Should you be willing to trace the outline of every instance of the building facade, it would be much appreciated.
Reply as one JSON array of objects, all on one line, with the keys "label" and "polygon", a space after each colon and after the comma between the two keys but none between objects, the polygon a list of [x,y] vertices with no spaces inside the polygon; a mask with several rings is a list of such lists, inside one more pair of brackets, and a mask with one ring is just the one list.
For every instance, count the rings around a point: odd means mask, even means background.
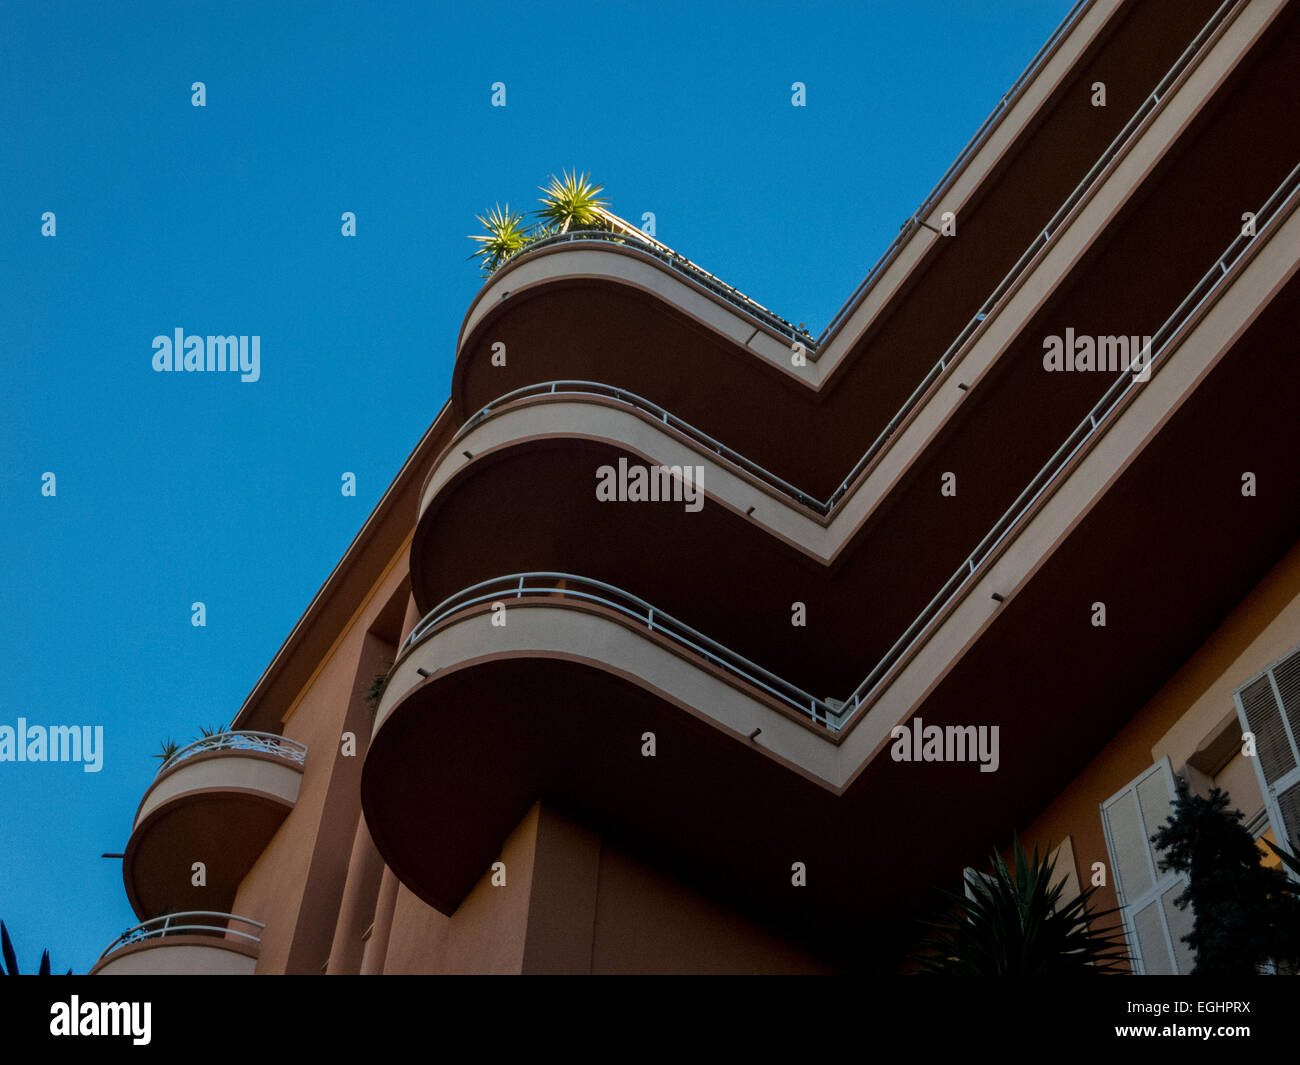
[{"label": "building facade", "polygon": [[177,753],[141,798],[123,863],[126,893],[143,924],[104,953],[96,972],[899,972],[933,885],[952,884],[1012,836],[1053,851],[1071,892],[1098,882],[1098,905],[1119,907],[1137,972],[1188,972],[1178,878],[1160,873],[1147,838],[1168,813],[1177,773],[1199,790],[1222,786],[1259,837],[1300,838],[1300,423],[1291,385],[1299,363],[1300,5],[1279,0],[1086,0],[1076,6],[821,337],[813,338],[654,240],[583,231],[533,245],[490,276],[462,321],[450,398],[224,733]]}]

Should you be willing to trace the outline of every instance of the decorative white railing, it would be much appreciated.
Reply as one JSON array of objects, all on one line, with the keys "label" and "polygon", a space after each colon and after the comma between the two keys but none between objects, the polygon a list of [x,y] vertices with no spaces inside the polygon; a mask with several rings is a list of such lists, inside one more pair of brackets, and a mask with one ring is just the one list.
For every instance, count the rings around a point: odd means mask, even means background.
[{"label": "decorative white railing", "polygon": [[[100,955],[100,960],[127,945],[163,937],[186,934],[211,936],[221,938],[232,937],[255,944],[260,943],[260,933],[265,927],[263,922],[219,911],[185,911],[150,919],[125,932],[110,944]],[[245,925],[250,931],[230,925]]]},{"label": "decorative white railing", "polygon": [[159,774],[180,762],[201,753],[218,750],[254,751],[274,754],[296,764],[304,764],[307,747],[300,742],[277,734],[252,731],[227,731],[203,737],[178,750],[161,765]]}]

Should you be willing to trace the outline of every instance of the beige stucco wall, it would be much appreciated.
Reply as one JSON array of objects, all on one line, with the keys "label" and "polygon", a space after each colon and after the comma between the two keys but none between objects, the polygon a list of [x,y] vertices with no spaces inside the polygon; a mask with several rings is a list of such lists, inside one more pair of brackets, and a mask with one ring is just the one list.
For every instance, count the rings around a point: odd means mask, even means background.
[{"label": "beige stucco wall", "polygon": [[506,839],[499,860],[505,864],[505,886],[492,886],[490,871],[484,875],[450,918],[422,902],[404,886],[400,887],[383,972],[388,973],[436,973],[519,974],[522,970],[540,807],[535,805]]},{"label": "beige stucco wall", "polygon": [[606,844],[595,831],[545,805],[536,803],[508,838],[499,859],[506,864],[506,886],[493,887],[487,872],[451,917],[440,914],[402,887],[399,891],[384,973],[623,973],[812,972],[829,971],[812,956],[622,850]]},{"label": "beige stucco wall", "polygon": [[[284,721],[283,734],[307,745],[308,749],[297,804],[240,886],[232,912],[266,923],[257,972],[281,973],[286,968],[312,857],[322,825],[323,812],[332,773],[340,758],[341,735],[367,630],[407,576],[404,551],[349,623],[341,619],[343,634]],[[345,837],[350,841],[356,825],[346,827]],[[358,758],[363,750],[364,737],[358,737]]]}]

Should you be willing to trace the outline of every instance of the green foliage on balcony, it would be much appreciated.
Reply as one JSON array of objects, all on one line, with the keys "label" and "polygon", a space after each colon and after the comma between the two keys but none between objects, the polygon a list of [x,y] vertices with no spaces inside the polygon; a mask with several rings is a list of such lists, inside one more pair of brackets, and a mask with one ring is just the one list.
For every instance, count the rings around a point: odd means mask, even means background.
[{"label": "green foliage on balcony", "polygon": [[607,212],[608,202],[600,197],[604,187],[593,183],[589,173],[565,172],[559,177],[552,175],[547,185],[539,186],[541,207],[534,212],[534,221],[529,225],[522,213],[511,212],[508,203],[503,209],[498,203],[490,212],[475,217],[485,232],[468,236],[479,245],[469,259],[479,259],[483,278],[488,277],[508,260],[540,240],[580,230],[620,231],[631,227]]}]

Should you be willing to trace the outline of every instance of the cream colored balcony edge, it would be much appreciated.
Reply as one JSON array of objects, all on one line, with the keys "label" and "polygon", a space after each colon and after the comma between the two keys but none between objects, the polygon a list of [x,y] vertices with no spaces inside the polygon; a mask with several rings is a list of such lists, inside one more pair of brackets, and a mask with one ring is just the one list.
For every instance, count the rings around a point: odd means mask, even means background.
[{"label": "cream colored balcony edge", "polygon": [[[467,335],[503,298],[565,278],[598,278],[615,280],[652,293],[720,335],[746,348],[815,391],[828,381],[888,296],[878,286],[822,349],[820,357],[799,368],[791,366],[791,344],[741,312],[725,299],[684,279],[659,260],[630,246],[565,244],[544,249],[501,268],[478,293],[467,314],[456,346],[459,359]],[[1287,0],[1258,0],[1235,9],[1182,71],[1151,112],[1099,174],[1052,236],[1072,228],[1086,209],[1089,223],[1112,218],[1272,20],[1285,6]],[[1045,297],[1044,282],[1028,284],[1047,261],[1059,263],[1063,255],[1072,265],[1086,249],[1077,233],[1069,240],[1052,240],[1035,257],[973,337],[982,338],[998,310],[1020,290],[1027,287]],[[962,357],[959,353],[948,365],[945,377]],[[923,230],[929,240],[943,239]]]},{"label": "cream colored balcony edge", "polygon": [[[938,226],[943,210],[960,211],[1009,147],[1036,116],[1043,105],[1121,7],[1125,0],[1091,0],[1026,84],[1019,86],[1018,94],[978,149],[960,165],[941,197],[942,202],[933,204],[922,220]],[[910,235],[864,290],[860,287],[836,316],[836,325],[818,353],[809,359],[811,371],[820,363],[835,363],[856,341],[930,247],[934,234],[920,226],[914,226]],[[705,290],[683,285],[688,294],[672,301],[722,333],[790,371],[788,345],[753,321],[731,311],[727,305],[711,295],[707,301],[696,298]],[[514,293],[537,281],[521,262],[500,269],[472,303],[461,328],[456,351],[483,316],[500,300],[502,291]],[[508,277],[512,279],[508,286],[498,283]],[[595,276],[620,276],[601,272]],[[821,378],[808,375],[810,383]]]},{"label": "cream colored balcony edge", "polygon": [[303,765],[273,754],[239,749],[225,748],[197,755],[180,762],[156,778],[142,800],[133,824],[132,835],[142,826],[149,816],[166,804],[192,795],[232,790],[263,795],[290,809],[296,802],[303,771]]},{"label": "cream colored balcony edge", "polygon": [[[1280,288],[1300,269],[1300,194],[1292,194],[1284,216],[1250,247],[1246,264],[1201,314],[1191,318],[1150,380],[1128,394],[1128,401],[1105,433],[1085,443],[1062,478],[1009,533],[1001,549],[994,551],[950,607],[933,622],[877,689],[855,729],[845,731],[841,749],[844,767],[854,767],[840,782],[844,787],[888,741],[890,728],[904,720],[943,679],[1001,608],[1023,587],[1169,419],[1188,398]],[[1003,604],[991,599],[994,591],[1003,596]]]},{"label": "cream colored balcony edge", "polygon": [[[460,437],[437,459],[421,493],[419,513],[423,514],[436,493],[457,471],[487,451],[530,437],[560,435],[605,441],[664,465],[703,465],[709,498],[750,518],[778,538],[822,562],[833,561],[997,363],[1031,320],[1217,89],[1249,47],[1285,5],[1285,0],[1271,0],[1247,7],[1250,16],[1235,19],[1187,70],[1138,134],[1071,213],[1062,228],[974,335],[972,340],[870,464],[832,508],[828,521],[754,478],[744,476],[687,437],[625,407],[576,399],[532,400],[494,412]],[[565,251],[563,255],[604,255],[624,266],[634,263],[658,271],[648,260],[614,251]],[[966,390],[957,387],[952,374],[958,365]]]},{"label": "cream colored balcony edge", "polygon": [[421,673],[513,656],[550,656],[583,663],[604,671],[624,674],[630,681],[692,710],[698,717],[730,733],[743,743],[756,728],[762,728],[760,750],[829,785],[835,776],[836,747],[829,734],[814,729],[744,683],[636,627],[635,623],[575,599],[523,599],[511,603],[509,624],[501,628],[491,625],[489,603],[453,616],[397,660],[378,707],[372,735],[377,735],[390,713],[415,688],[426,681]]},{"label": "cream colored balcony edge", "polygon": [[450,620],[398,660],[376,715],[376,732],[395,705],[425,678],[420,673],[514,654],[563,656],[636,678],[744,741],[755,727],[763,729],[765,751],[834,788],[843,788],[888,744],[891,729],[908,718],[978,637],[1000,607],[990,593],[1009,599],[1027,582],[1212,369],[1277,290],[1289,280],[1300,264],[1294,249],[1300,246],[1300,194],[1292,193],[1278,218],[1252,243],[1231,272],[1230,282],[1192,312],[1170,343],[1151,379],[1121,398],[1112,422],[1099,434],[1082,442],[1061,479],[1052,481],[977,568],[975,576],[917,636],[869,694],[839,740],[821,736],[724,679],[722,673],[698,663],[624,621],[595,616],[579,603],[529,604],[524,616],[505,628],[489,628],[484,608]]},{"label": "cream colored balcony edge", "polygon": [[254,973],[260,950],[260,934],[264,926],[260,922],[230,914],[207,911],[191,911],[151,919],[127,932],[105,950],[88,975],[250,975]]},{"label": "cream colored balcony edge", "polygon": [[[1008,149],[1015,143],[1024,129],[1030,125],[1048,99],[1121,8],[1124,0],[1094,0],[1060,41],[1049,58],[1023,90],[981,147],[965,164],[949,186],[921,220],[938,229],[942,225],[942,212],[960,213]],[[881,272],[879,279],[862,294],[857,293],[840,313],[819,349],[816,364],[828,364],[817,380],[824,380],[865,332],[939,236],[921,226],[915,226],[905,244]],[[789,351],[784,352],[784,362],[789,363]]]},{"label": "cream colored balcony edge", "polygon": [[165,976],[178,975],[254,975],[258,954],[257,949],[201,936],[186,936],[168,940],[149,941],[123,948],[96,965],[89,975],[116,976],[142,975]]}]

